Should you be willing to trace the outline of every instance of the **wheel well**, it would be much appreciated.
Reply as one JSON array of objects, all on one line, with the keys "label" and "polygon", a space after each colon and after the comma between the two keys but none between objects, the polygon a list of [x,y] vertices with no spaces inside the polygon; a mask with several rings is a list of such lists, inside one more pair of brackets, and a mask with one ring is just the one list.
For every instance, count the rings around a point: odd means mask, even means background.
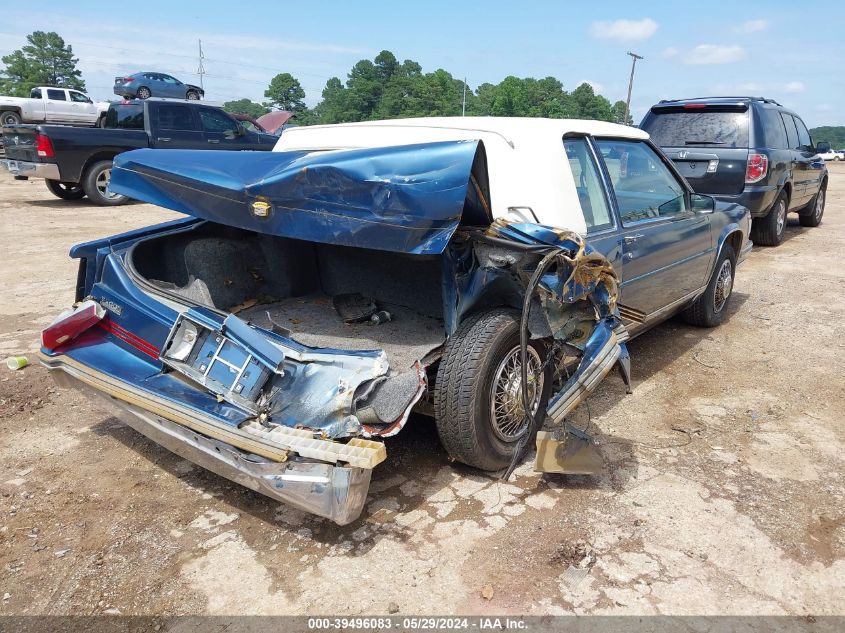
[{"label": "wheel well", "polygon": [[741,231],[735,230],[726,237],[724,243],[725,243],[731,246],[733,250],[736,257],[740,257],[739,256],[742,246],[743,239]]},{"label": "wheel well", "polygon": [[786,182],[783,186],[782,191],[786,192],[787,198],[787,208],[789,203],[791,199],[791,194],[792,188],[790,183]]},{"label": "wheel well", "polygon": [[90,157],[86,162],[81,172],[81,178],[82,180],[90,167],[97,162],[104,160],[113,160],[117,153],[115,152],[100,152]]},{"label": "wheel well", "polygon": [[9,111],[14,112],[18,114],[22,114],[22,111],[20,106],[0,106],[0,111],[5,112]]}]

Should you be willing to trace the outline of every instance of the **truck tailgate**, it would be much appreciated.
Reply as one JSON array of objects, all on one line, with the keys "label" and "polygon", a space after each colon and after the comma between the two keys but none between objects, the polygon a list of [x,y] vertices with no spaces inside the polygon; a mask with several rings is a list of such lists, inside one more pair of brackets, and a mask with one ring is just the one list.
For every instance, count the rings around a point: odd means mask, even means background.
[{"label": "truck tailgate", "polygon": [[39,159],[36,149],[36,141],[37,129],[35,125],[19,124],[21,125],[7,126],[2,127],[3,142],[7,159],[34,162],[44,162]]}]

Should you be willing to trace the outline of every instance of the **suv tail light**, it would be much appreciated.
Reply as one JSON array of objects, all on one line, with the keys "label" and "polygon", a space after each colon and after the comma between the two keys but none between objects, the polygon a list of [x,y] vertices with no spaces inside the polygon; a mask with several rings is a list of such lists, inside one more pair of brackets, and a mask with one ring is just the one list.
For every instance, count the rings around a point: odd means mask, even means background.
[{"label": "suv tail light", "polygon": [[79,305],[76,309],[62,314],[46,328],[42,331],[41,336],[42,347],[52,351],[64,343],[69,341],[98,323],[105,317],[105,309],[93,300],[87,300]]},{"label": "suv tail light", "polygon": [[38,157],[51,158],[56,157],[52,142],[49,137],[40,133],[36,135],[35,144]]},{"label": "suv tail light", "polygon": [[751,153],[748,157],[747,162],[745,182],[749,184],[758,182],[767,176],[768,168],[768,158],[766,155],[755,153]]}]

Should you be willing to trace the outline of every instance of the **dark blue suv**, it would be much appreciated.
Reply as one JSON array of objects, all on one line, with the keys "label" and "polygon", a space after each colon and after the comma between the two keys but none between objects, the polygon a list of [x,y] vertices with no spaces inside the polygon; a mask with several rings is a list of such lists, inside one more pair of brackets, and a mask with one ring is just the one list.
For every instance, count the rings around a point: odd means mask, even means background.
[{"label": "dark blue suv", "polygon": [[823,215],[828,177],[824,161],[817,155],[829,149],[829,143],[814,145],[806,126],[799,116],[773,100],[759,97],[706,97],[692,99],[661,101],[650,109],[640,125],[672,160],[696,192],[709,195],[747,207],[751,212],[753,223],[751,237],[757,245],[776,246],[783,241],[787,212],[797,212],[802,226],[816,227],[820,224]]}]

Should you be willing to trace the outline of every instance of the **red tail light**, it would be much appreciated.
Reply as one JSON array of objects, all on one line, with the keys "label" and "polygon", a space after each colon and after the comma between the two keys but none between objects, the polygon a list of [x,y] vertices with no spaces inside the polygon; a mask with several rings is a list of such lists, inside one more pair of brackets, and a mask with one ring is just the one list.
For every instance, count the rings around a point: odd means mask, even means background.
[{"label": "red tail light", "polygon": [[56,157],[52,142],[48,136],[38,133],[35,142],[37,154],[39,157],[50,158]]},{"label": "red tail light", "polygon": [[748,155],[745,182],[748,184],[758,182],[767,176],[768,168],[768,157],[765,155],[756,153],[752,153]]},{"label": "red tail light", "polygon": [[120,81],[126,83],[128,83],[134,81],[134,77],[124,77],[119,80]]},{"label": "red tail light", "polygon": [[682,107],[685,109],[703,109],[707,107],[706,104],[686,104]]},{"label": "red tail light", "polygon": [[106,313],[104,309],[96,302],[91,299],[82,303],[74,310],[62,314],[41,333],[42,348],[53,350],[76,337],[102,320]]}]

